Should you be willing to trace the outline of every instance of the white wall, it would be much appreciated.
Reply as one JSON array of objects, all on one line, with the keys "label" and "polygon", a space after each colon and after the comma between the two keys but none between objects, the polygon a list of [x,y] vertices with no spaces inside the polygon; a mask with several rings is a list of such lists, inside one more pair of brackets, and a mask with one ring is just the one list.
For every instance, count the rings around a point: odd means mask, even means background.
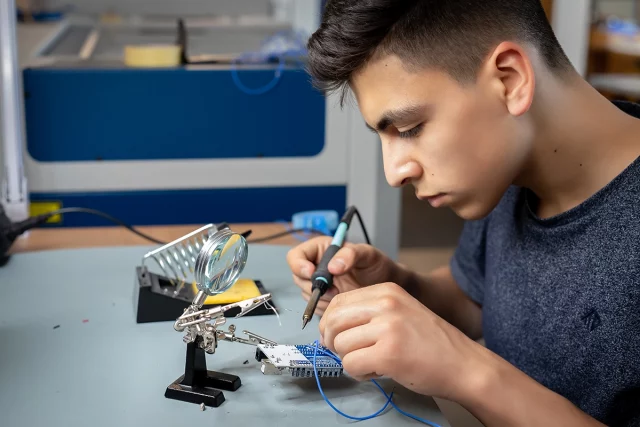
[{"label": "white wall", "polygon": [[584,76],[586,74],[590,29],[592,0],[555,0],[553,8],[552,25],[559,41],[572,63],[579,73]]},{"label": "white wall", "polygon": [[304,32],[309,36],[320,26],[320,18],[321,0],[293,0],[294,7],[293,8],[293,19],[292,21],[295,29]]}]

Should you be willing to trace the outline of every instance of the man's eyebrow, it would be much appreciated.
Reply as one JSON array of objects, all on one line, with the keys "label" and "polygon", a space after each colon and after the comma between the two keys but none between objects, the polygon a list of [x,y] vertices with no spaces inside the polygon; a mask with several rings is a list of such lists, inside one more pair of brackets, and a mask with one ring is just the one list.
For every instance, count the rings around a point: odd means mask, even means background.
[{"label": "man's eyebrow", "polygon": [[[427,105],[410,105],[405,107],[385,112],[377,123],[376,127],[378,131],[383,131],[389,126],[398,123],[413,120],[416,115],[424,113]],[[367,124],[367,127],[375,131],[372,127]]]}]

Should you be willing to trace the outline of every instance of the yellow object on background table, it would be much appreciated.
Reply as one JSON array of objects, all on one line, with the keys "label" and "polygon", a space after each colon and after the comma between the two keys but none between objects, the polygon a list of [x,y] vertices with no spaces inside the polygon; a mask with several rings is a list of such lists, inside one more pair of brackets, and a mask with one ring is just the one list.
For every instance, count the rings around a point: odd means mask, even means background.
[{"label": "yellow object on background table", "polygon": [[[262,295],[255,281],[250,279],[238,279],[234,285],[226,291],[220,294],[212,296],[208,296],[204,303],[205,306],[210,305],[227,304],[237,302],[256,297]],[[194,294],[198,293],[197,285],[193,282],[192,286]]]},{"label": "yellow object on background table", "polygon": [[133,67],[154,68],[175,67],[181,65],[181,47],[177,45],[127,45],[124,50],[124,61],[125,65]]}]

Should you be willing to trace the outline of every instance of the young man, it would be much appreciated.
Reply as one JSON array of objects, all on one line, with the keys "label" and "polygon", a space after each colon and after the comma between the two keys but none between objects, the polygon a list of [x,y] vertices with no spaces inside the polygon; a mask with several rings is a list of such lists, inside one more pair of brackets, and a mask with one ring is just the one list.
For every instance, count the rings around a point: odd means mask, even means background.
[{"label": "young man", "polygon": [[[371,246],[352,243],[338,253],[329,267],[336,276],[335,285],[319,305],[321,340],[342,358],[346,372],[359,379],[386,375],[414,391],[458,402],[488,426],[623,426],[640,424],[640,120],[640,108],[632,104],[611,104],[577,75],[556,40],[538,0],[328,0],[320,28],[309,41],[309,71],[321,88],[353,95],[366,124],[380,136],[387,180],[391,186],[413,185],[417,197],[437,207],[448,207],[467,221],[452,262],[423,277],[402,267]],[[287,258],[296,283],[309,299],[311,273],[331,240],[319,237],[292,249]],[[484,336],[486,348],[474,340]]]}]

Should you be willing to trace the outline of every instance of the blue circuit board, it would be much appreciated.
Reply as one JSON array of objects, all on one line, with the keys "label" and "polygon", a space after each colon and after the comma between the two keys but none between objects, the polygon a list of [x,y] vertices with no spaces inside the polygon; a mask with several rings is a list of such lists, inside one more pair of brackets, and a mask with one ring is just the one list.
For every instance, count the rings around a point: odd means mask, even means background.
[{"label": "blue circuit board", "polygon": [[[263,367],[263,374],[286,371],[290,372],[293,377],[315,377],[313,365],[315,346],[311,345],[299,344],[301,345],[260,345],[258,350],[259,354],[257,359],[271,366]],[[340,377],[343,373],[343,367],[339,358],[326,347],[318,346],[315,362],[315,366],[319,377]]]},{"label": "blue circuit board", "polygon": [[[342,364],[337,356],[327,348],[322,346],[318,346],[315,359],[316,370],[318,371],[319,376],[328,377],[341,375],[343,370]],[[307,360],[303,360],[297,361],[297,365],[301,365],[294,368],[292,372],[292,376],[314,376],[313,366],[315,347],[315,345],[301,345],[294,345]]]}]

